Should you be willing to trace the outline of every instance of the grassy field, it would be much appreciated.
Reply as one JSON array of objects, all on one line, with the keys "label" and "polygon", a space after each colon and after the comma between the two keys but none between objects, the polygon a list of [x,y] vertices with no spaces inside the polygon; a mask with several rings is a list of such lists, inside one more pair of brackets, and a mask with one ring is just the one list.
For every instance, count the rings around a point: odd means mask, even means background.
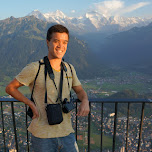
[{"label": "grassy field", "polygon": [[102,84],[101,90],[102,89],[108,91],[115,90],[120,91],[124,90],[129,89],[133,90],[137,92],[141,92],[142,90],[146,90],[147,88],[147,86],[145,84],[141,83],[127,84],[117,84],[106,83]]},{"label": "grassy field", "polygon": [[[151,93],[152,91],[152,81],[150,76],[149,78],[149,76],[137,73],[122,73],[118,76],[114,76],[103,78],[99,78],[87,80],[81,80],[83,87],[87,92],[91,90],[95,91],[99,91],[99,94],[96,96],[99,97],[99,98],[104,96],[101,92],[101,91],[105,91],[109,93],[109,95],[111,95],[110,91],[120,91],[128,89],[134,90],[136,92],[142,94],[147,93]],[[11,78],[6,76],[3,82],[0,82],[0,96],[6,96],[5,89],[6,85],[11,81]],[[23,87],[20,89],[23,94],[28,95],[30,94],[28,87]]]}]

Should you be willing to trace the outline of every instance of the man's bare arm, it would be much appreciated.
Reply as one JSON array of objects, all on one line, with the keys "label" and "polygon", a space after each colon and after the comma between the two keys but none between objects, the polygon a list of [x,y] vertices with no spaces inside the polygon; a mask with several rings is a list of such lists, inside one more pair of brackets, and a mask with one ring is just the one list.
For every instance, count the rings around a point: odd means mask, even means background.
[{"label": "man's bare arm", "polygon": [[34,103],[23,95],[18,89],[18,88],[23,86],[24,85],[20,83],[17,79],[13,79],[7,86],[5,90],[7,94],[8,93],[9,94],[16,99],[24,103],[29,106],[32,110],[33,111],[33,115],[32,119],[33,119],[39,116],[38,112]]},{"label": "man's bare arm", "polygon": [[79,86],[74,86],[73,89],[76,93],[78,98],[81,102],[80,106],[79,107],[77,115],[80,116],[87,116],[88,115],[90,110],[89,107],[89,103],[88,98],[86,93],[82,87],[81,85]]}]

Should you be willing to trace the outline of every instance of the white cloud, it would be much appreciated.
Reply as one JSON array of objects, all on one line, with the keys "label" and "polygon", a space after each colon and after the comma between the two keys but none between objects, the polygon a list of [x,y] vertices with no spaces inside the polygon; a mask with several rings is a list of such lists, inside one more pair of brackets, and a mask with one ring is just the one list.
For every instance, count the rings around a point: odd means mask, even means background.
[{"label": "white cloud", "polygon": [[141,3],[134,4],[130,6],[126,7],[125,8],[124,10],[120,10],[119,14],[120,13],[121,14],[130,13],[128,12],[133,12],[135,10],[150,4],[149,2],[139,2]]},{"label": "white cloud", "polygon": [[126,13],[133,12],[135,10],[145,6],[151,4],[150,2],[141,2],[134,4],[133,4],[129,6],[125,6],[125,2],[121,0],[107,0],[109,1],[98,2],[100,3],[95,3],[93,4],[95,5],[91,6],[91,10],[97,11],[98,13],[103,14],[107,16],[111,16],[120,15],[120,16]]},{"label": "white cloud", "polygon": [[97,3],[94,4],[93,9],[97,11],[99,13],[103,14],[107,16],[111,16],[114,12],[116,12],[124,7],[124,2],[123,2],[119,0],[113,0],[109,1],[105,1]]},{"label": "white cloud", "polygon": [[75,10],[71,10],[71,13],[75,13],[76,11]]}]

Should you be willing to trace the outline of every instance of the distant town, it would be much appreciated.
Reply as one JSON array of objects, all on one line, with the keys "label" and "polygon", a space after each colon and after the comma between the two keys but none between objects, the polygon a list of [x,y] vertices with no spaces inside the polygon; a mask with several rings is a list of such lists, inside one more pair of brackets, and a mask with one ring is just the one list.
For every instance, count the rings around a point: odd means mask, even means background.
[{"label": "distant town", "polygon": [[[91,106],[91,120],[90,124],[91,130],[91,136],[90,140],[91,148],[91,152],[99,152],[100,150],[101,127],[101,111],[98,109],[101,109],[100,103],[92,103]],[[26,135],[25,109],[25,105],[22,103],[14,103],[16,123],[17,129],[17,135],[18,139],[19,151],[24,152],[25,152],[27,148]],[[9,150],[9,152],[15,152],[15,141],[13,124],[12,119],[11,107],[10,103],[3,103],[3,109],[5,132],[6,143],[7,147]],[[106,145],[104,141],[103,143],[103,152],[111,151],[112,149],[112,140],[114,129],[114,117],[115,113],[109,113],[108,115],[104,114],[103,122],[103,142],[105,139],[106,143]],[[130,116],[129,119],[129,124],[128,147],[128,151],[136,151],[138,146],[138,145],[140,118],[132,116]],[[116,139],[116,152],[119,151],[123,152],[125,151],[126,141],[126,129],[127,117],[125,116],[118,116],[117,120]],[[86,117],[78,117],[78,128],[77,126],[78,131],[77,138],[80,151],[84,152],[87,151],[88,139],[87,140],[88,130],[88,118]],[[149,117],[144,117],[144,122],[142,136],[141,145],[142,151],[150,152],[152,148],[152,115]],[[0,147],[4,147],[3,139],[2,124],[0,127]],[[72,117],[73,127],[75,128],[76,121],[75,116],[75,111],[72,112]],[[28,123],[29,124],[31,120],[29,118]],[[104,107],[104,112],[105,114],[106,109]],[[2,122],[2,120],[0,117],[0,121]]]}]

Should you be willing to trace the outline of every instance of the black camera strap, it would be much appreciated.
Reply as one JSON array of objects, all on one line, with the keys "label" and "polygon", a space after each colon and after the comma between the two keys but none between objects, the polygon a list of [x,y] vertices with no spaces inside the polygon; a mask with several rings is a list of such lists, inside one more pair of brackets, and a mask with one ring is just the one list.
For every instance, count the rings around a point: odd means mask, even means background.
[{"label": "black camera strap", "polygon": [[44,57],[45,71],[44,69],[45,77],[45,91],[46,89],[45,94],[45,103],[47,103],[47,89],[46,85],[47,71],[48,73],[50,78],[53,82],[58,93],[58,98],[57,96],[56,103],[58,100],[59,99],[62,105],[62,95],[63,81],[63,69],[64,69],[61,63],[61,69],[60,84],[60,91],[58,91],[56,84],[54,80],[54,74],[48,58],[47,56],[45,57]]},{"label": "black camera strap", "polygon": [[[67,73],[68,72],[65,72],[66,74],[68,85],[70,93],[70,99],[73,99],[70,88],[69,79]],[[72,68],[70,64],[68,63],[69,66],[71,71],[72,77],[73,75]],[[63,61],[62,64],[64,64]],[[65,66],[64,65],[64,67],[65,67]]]},{"label": "black camera strap", "polygon": [[33,101],[34,103],[33,94],[34,90],[36,81],[40,70],[41,65],[43,64],[45,64],[39,61],[39,66],[38,71],[34,80],[34,82],[31,95],[31,101]]},{"label": "black camera strap", "polygon": [[63,67],[61,65],[61,70],[60,83],[60,90],[59,97],[61,104],[62,102],[62,95],[63,83]]},{"label": "black camera strap", "polygon": [[[34,101],[33,96],[35,85],[38,75],[40,71],[40,68],[42,64],[45,64],[44,70],[45,80],[45,90],[46,88],[45,97],[45,103],[47,103],[47,90],[46,83],[47,71],[49,75],[49,76],[53,82],[57,91],[58,91],[58,97],[56,101],[57,102],[59,98],[62,104],[62,97],[63,81],[63,71],[65,71],[67,79],[69,89],[70,89],[70,86],[68,77],[67,73],[67,69],[64,63],[62,61],[61,64],[61,69],[60,84],[60,93],[57,89],[57,88],[56,84],[54,80],[54,74],[51,66],[47,56],[45,56],[44,59],[44,63],[43,63],[39,61],[39,66],[38,71],[35,78],[32,90],[31,97],[31,101],[35,102]],[[73,74],[72,69],[70,65],[71,64],[68,64],[70,68],[71,72],[72,76]],[[70,98],[72,98],[71,90],[68,91],[70,91]]]}]

